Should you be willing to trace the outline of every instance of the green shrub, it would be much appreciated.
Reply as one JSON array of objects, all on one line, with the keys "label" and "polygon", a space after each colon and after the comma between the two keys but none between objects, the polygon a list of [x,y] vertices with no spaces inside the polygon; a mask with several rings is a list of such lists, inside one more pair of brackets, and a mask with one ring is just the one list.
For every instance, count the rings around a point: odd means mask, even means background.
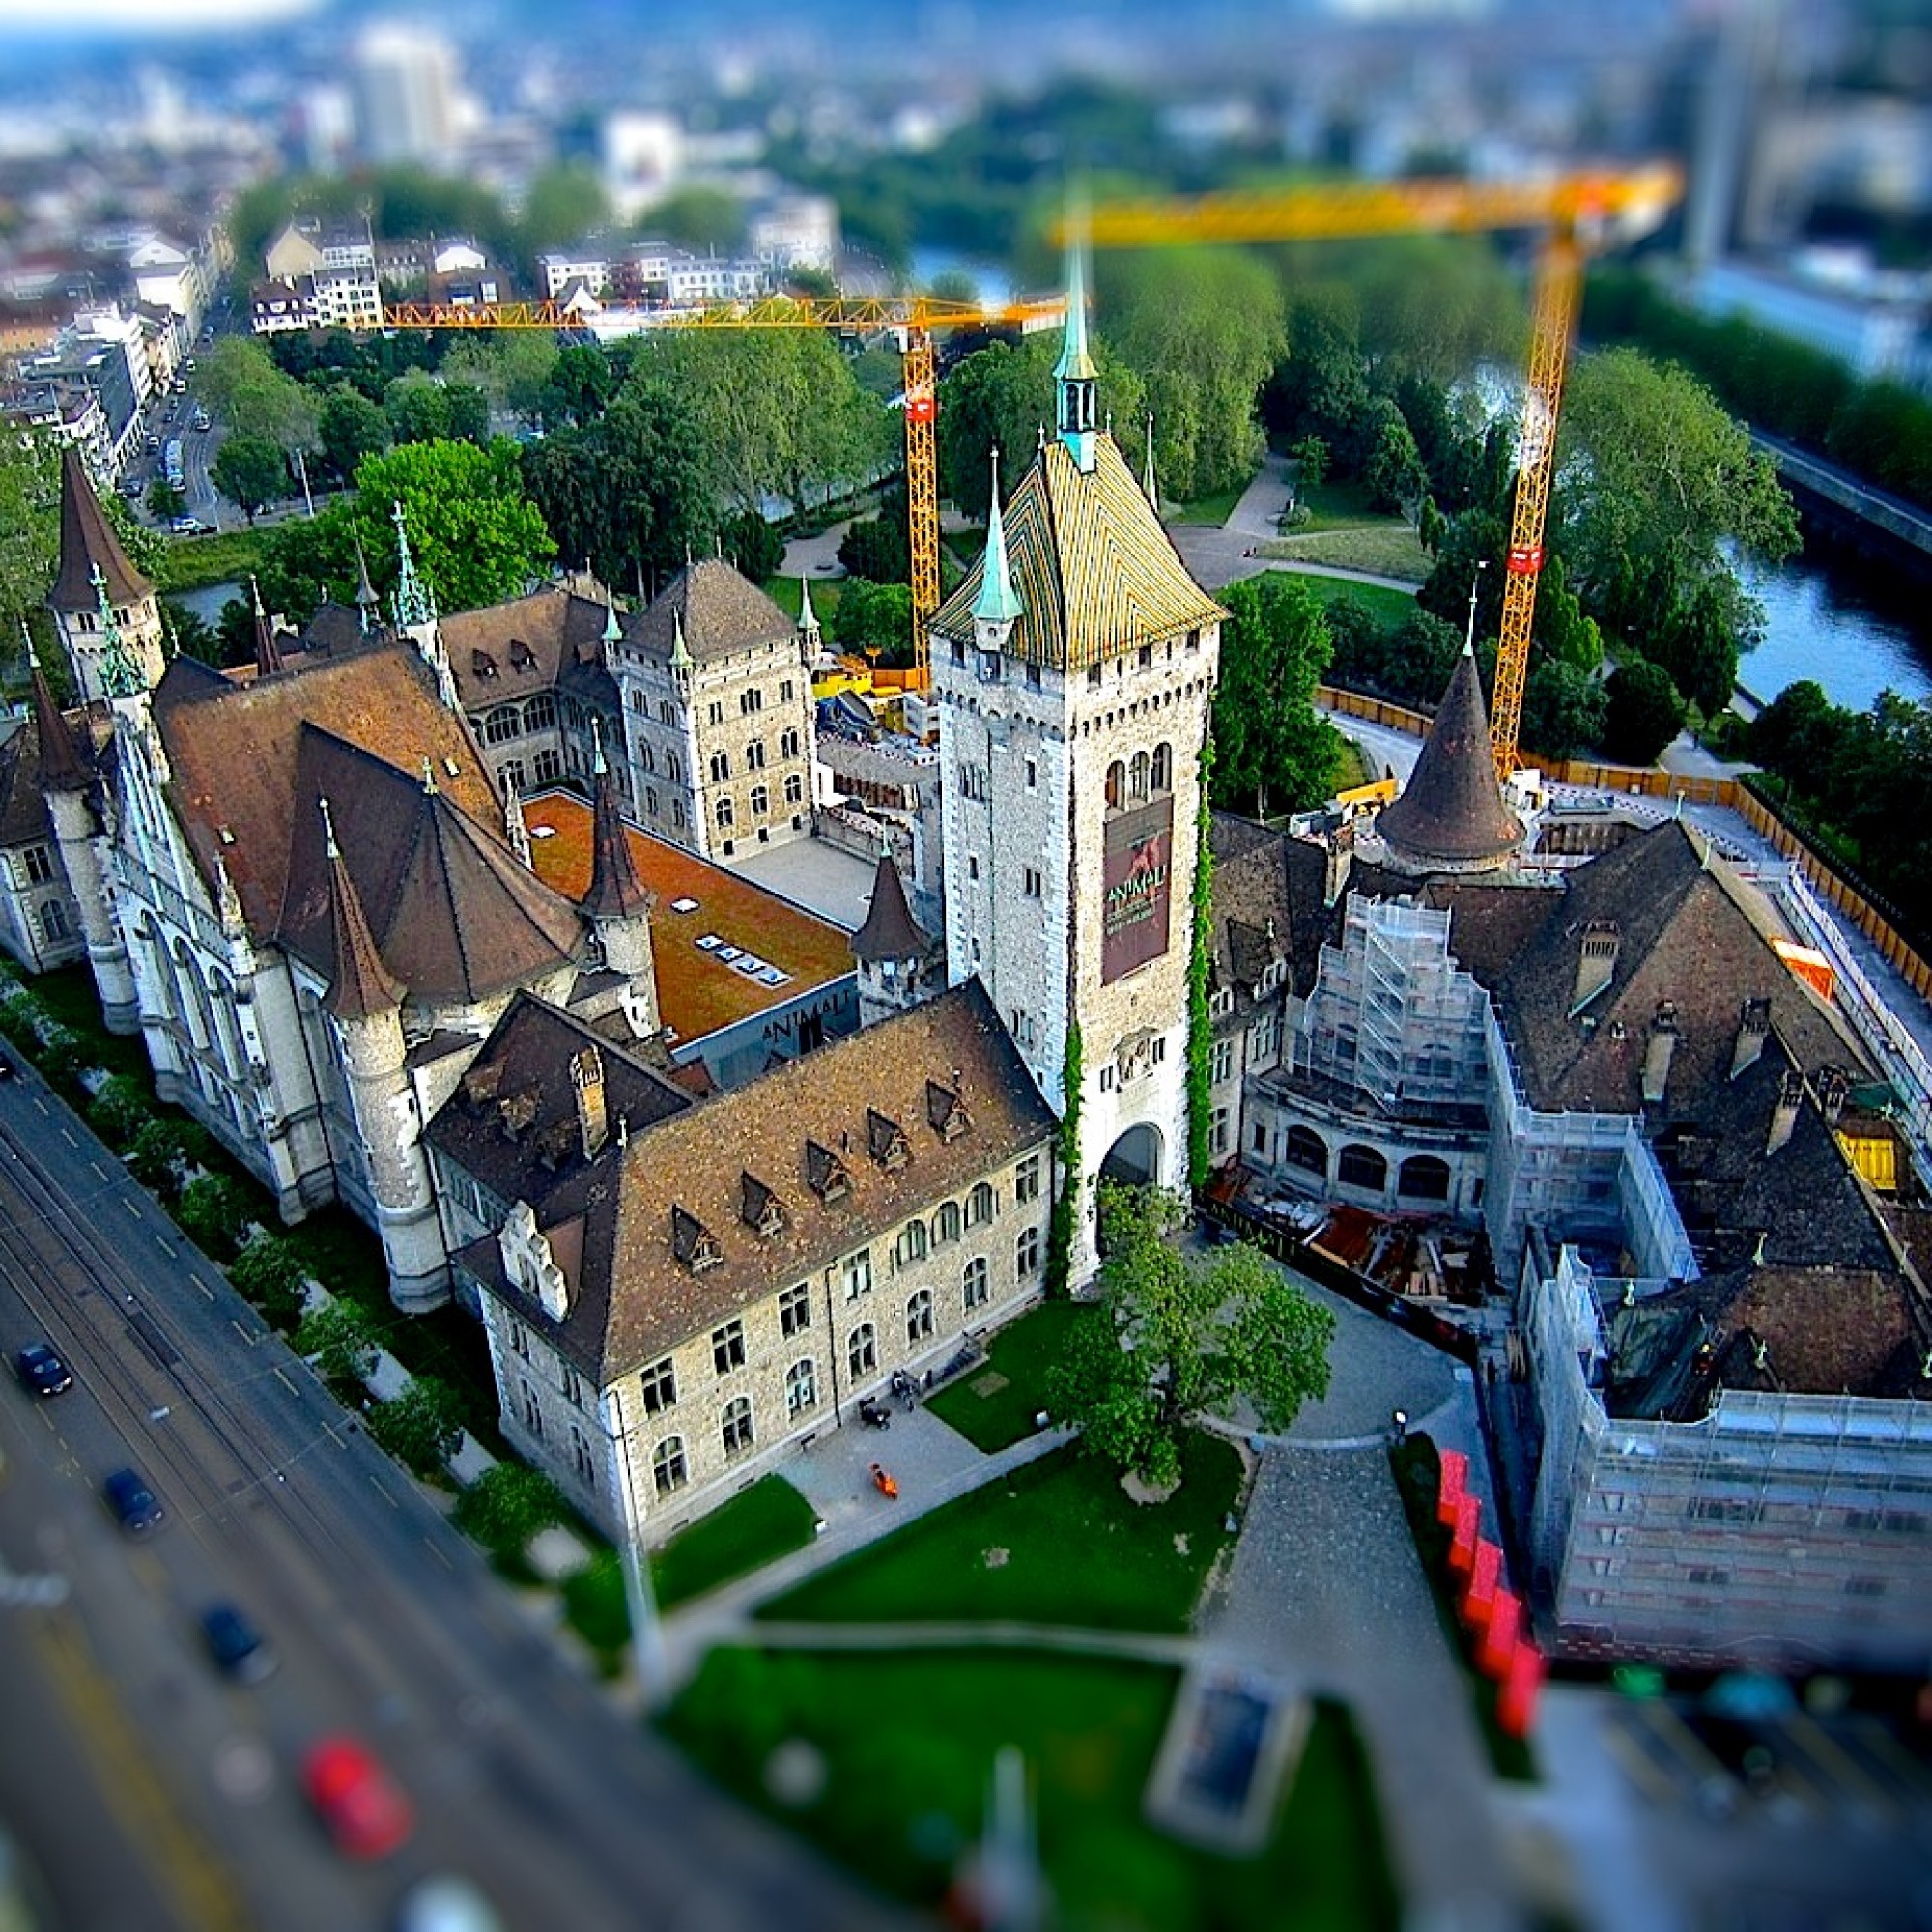
[{"label": "green shrub", "polygon": [[378,1403],[367,1416],[371,1437],[419,1477],[430,1478],[442,1474],[448,1461],[460,1445],[463,1429],[456,1394],[447,1384],[432,1378],[416,1377],[396,1399]]},{"label": "green shrub", "polygon": [[602,1549],[585,1568],[565,1577],[561,1586],[567,1620],[587,1644],[603,1653],[616,1652],[630,1640],[631,1628],[621,1558],[615,1550]]},{"label": "green shrub", "polygon": [[336,1299],[307,1314],[297,1328],[293,1345],[298,1353],[314,1358],[319,1371],[340,1399],[352,1404],[361,1399],[363,1379],[374,1366],[377,1350],[375,1335],[365,1315],[352,1303]]},{"label": "green shrub", "polygon": [[223,1261],[234,1257],[241,1245],[242,1232],[254,1218],[256,1203],[245,1186],[227,1175],[205,1174],[188,1182],[182,1191],[176,1216],[185,1233],[211,1256]]},{"label": "green shrub", "polygon": [[13,1042],[29,1050],[33,1057],[38,1058],[39,1035],[35,1020],[41,1009],[33,995],[23,988],[14,987],[0,1004],[0,1033]]},{"label": "green shrub", "polygon": [[152,1095],[144,1083],[128,1074],[114,1074],[104,1081],[86,1109],[88,1122],[106,1143],[118,1149],[128,1144],[142,1125],[155,1118]]},{"label": "green shrub", "polygon": [[179,1187],[183,1151],[181,1122],[159,1116],[142,1124],[123,1151],[124,1161],[136,1179],[156,1194],[171,1201]]},{"label": "green shrub", "polygon": [[304,1311],[308,1270],[301,1252],[285,1236],[260,1232],[241,1251],[228,1270],[235,1287],[260,1309],[270,1324],[285,1335],[296,1330]]},{"label": "green shrub", "polygon": [[78,1088],[83,1074],[92,1065],[92,1058],[86,1043],[79,1035],[57,1021],[49,1021],[42,1028],[40,1047],[36,1057],[42,1072],[51,1085],[71,1090]]},{"label": "green shrub", "polygon": [[552,1479],[537,1470],[505,1462],[487,1470],[460,1497],[451,1517],[457,1527],[498,1556],[519,1555],[539,1532],[565,1520],[567,1510],[563,1496]]}]

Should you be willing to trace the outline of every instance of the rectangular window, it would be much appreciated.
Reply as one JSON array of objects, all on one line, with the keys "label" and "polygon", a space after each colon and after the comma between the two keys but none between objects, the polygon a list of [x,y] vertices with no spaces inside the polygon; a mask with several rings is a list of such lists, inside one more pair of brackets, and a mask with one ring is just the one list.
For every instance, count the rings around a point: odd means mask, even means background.
[{"label": "rectangular window", "polygon": [[580,1480],[588,1483],[594,1478],[595,1468],[590,1445],[582,1431],[573,1424],[570,1433],[573,1467]]},{"label": "rectangular window", "polygon": [[724,709],[722,701],[711,701],[708,707],[708,722],[714,725],[722,724],[724,721]]},{"label": "rectangular window", "polygon": [[645,1367],[640,1373],[640,1378],[644,1409],[647,1414],[661,1413],[676,1404],[677,1398],[675,1372],[672,1358],[667,1356]]},{"label": "rectangular window", "polygon": [[779,1305],[781,1334],[787,1338],[799,1333],[810,1326],[810,1288],[808,1284],[800,1283],[782,1291],[779,1298]]},{"label": "rectangular window", "polygon": [[713,1331],[712,1338],[715,1370],[721,1376],[744,1366],[746,1358],[744,1328],[742,1321],[735,1320]]},{"label": "rectangular window", "polygon": [[581,1408],[583,1405],[583,1391],[581,1379],[573,1368],[566,1366],[562,1370],[560,1387],[565,1400],[573,1406]]},{"label": "rectangular window", "polygon": [[1263,1122],[1258,1121],[1252,1124],[1252,1151],[1258,1153],[1265,1154],[1267,1144],[1266,1130]]},{"label": "rectangular window", "polygon": [[1214,1041],[1210,1055],[1210,1082],[1217,1085],[1227,1082],[1233,1075],[1233,1040],[1224,1038]]},{"label": "rectangular window", "polygon": [[529,1338],[526,1330],[519,1323],[512,1323],[510,1330],[510,1345],[512,1352],[522,1360],[527,1361],[530,1356]]},{"label": "rectangular window", "polygon": [[1027,1203],[1037,1198],[1040,1190],[1041,1158],[1036,1154],[1021,1161],[1015,1169],[1014,1197],[1016,1203]]},{"label": "rectangular window", "polygon": [[1036,789],[1037,784],[1037,765],[1036,760],[1028,757],[1024,762],[1025,784],[1028,789]]},{"label": "rectangular window", "polygon": [[28,847],[22,857],[28,884],[47,884],[53,876],[51,860],[48,849],[42,845]]},{"label": "rectangular window", "polygon": [[843,1264],[844,1298],[850,1302],[869,1293],[872,1285],[870,1253],[868,1247],[847,1257]]},{"label": "rectangular window", "polygon": [[534,1389],[527,1381],[521,1383],[523,1414],[526,1427],[530,1436],[541,1439],[544,1434],[542,1413]]},{"label": "rectangular window", "polygon": [[977,854],[969,853],[967,858],[968,873],[969,879],[978,880],[980,876],[980,860]]},{"label": "rectangular window", "polygon": [[1037,867],[1028,867],[1023,868],[1023,891],[1026,896],[1037,899],[1041,897],[1043,893],[1043,880],[1041,871]]},{"label": "rectangular window", "polygon": [[794,681],[787,679],[781,681],[780,689],[780,701],[787,705],[793,701],[795,691]]}]

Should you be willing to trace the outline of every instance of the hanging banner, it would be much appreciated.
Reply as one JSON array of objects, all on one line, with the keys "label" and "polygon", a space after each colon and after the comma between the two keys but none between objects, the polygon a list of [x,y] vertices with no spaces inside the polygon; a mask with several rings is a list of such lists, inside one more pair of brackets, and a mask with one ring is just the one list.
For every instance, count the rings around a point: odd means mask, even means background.
[{"label": "hanging banner", "polygon": [[1168,944],[1172,859],[1172,794],[1107,819],[1105,831],[1101,979],[1107,983],[1165,953]]}]

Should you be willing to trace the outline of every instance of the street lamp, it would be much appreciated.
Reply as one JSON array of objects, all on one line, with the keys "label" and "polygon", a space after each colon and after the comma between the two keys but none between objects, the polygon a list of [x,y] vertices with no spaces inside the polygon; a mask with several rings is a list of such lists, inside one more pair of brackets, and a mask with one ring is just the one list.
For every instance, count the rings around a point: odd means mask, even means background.
[{"label": "street lamp", "polygon": [[662,1705],[668,1689],[668,1666],[663,1633],[641,1544],[641,1518],[637,1506],[617,1391],[605,1392],[605,1420],[616,1475],[617,1498],[622,1524],[621,1556],[633,1642],[633,1657],[647,1709],[656,1710]]}]

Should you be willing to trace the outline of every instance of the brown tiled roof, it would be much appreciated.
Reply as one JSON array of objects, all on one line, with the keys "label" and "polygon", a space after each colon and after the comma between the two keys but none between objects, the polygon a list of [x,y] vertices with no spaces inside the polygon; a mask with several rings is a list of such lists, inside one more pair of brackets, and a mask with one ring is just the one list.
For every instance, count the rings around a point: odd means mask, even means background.
[{"label": "brown tiled roof", "polygon": [[[853,972],[847,934],[719,866],[627,825],[624,830],[640,878],[655,899],[653,946],[661,1018],[684,1043],[784,1003]],[[568,899],[579,902],[589,887],[593,856],[593,813],[581,799],[560,790],[524,801],[535,874]],[[708,936],[779,968],[789,980],[774,987],[719,956],[722,948],[698,946]]]},{"label": "brown tiled roof", "polygon": [[338,836],[382,961],[416,1000],[466,1005],[505,991],[573,961],[585,936],[576,909],[526,870],[496,833],[467,816],[440,787],[433,789],[348,742],[309,724],[300,731],[295,785],[297,805],[289,850],[287,887],[275,936],[333,980],[341,972],[323,827],[314,800],[330,798]]},{"label": "brown tiled roof", "polygon": [[624,623],[625,643],[668,660],[672,649],[675,619],[681,619],[687,649],[698,661],[769,643],[788,643],[797,636],[792,618],[724,559],[699,558],[683,568],[642,612],[634,615]]},{"label": "brown tiled roof", "polygon": [[[481,1242],[469,1262],[526,1318],[555,1335],[565,1353],[602,1385],[746,1308],[788,1282],[806,1278],[1050,1136],[1055,1123],[977,980],[854,1037],[780,1066],[750,1085],[630,1133],[628,1149],[598,1160],[580,1188],[559,1190],[551,1207],[559,1220],[583,1215],[582,1259],[563,1323],[548,1323],[535,1301],[506,1280]],[[925,1086],[932,1079],[956,1088],[971,1117],[971,1127],[947,1139],[926,1120]],[[868,1154],[868,1108],[899,1123],[908,1145],[907,1158],[888,1167]],[[722,1259],[694,1270],[673,1248],[674,1211],[705,1230]],[[745,1224],[747,1175],[775,1195],[783,1218],[770,1235]],[[847,1176],[847,1188],[821,1196],[807,1170],[810,1150]],[[892,1295],[876,1291],[862,1315],[880,1321],[893,1316]],[[884,1255],[874,1255],[875,1279],[883,1289]]]},{"label": "brown tiled roof", "polygon": [[[1190,576],[1111,435],[1096,436],[1094,469],[1085,475],[1065,444],[1050,440],[1025,471],[1004,510],[1004,524],[1012,582],[1024,607],[1011,634],[1007,652],[1035,665],[1077,669],[1152,641],[1216,623],[1226,613]],[[931,627],[938,634],[970,641],[984,560],[982,555],[934,615]]]},{"label": "brown tiled roof", "polygon": [[323,655],[352,651],[371,640],[363,632],[358,610],[326,597],[303,628],[299,640],[305,652]]},{"label": "brown tiled roof", "polygon": [[909,908],[898,870],[888,850],[880,853],[867,919],[849,940],[853,956],[866,962],[921,958],[931,950],[932,941],[916,923]]},{"label": "brown tiled roof", "polygon": [[385,968],[372,935],[355,884],[338,851],[328,857],[333,975],[324,1007],[339,1019],[356,1020],[400,1007],[406,989]]},{"label": "brown tiled roof", "polygon": [[93,776],[38,664],[33,668],[31,686],[32,711],[31,724],[39,782],[49,789],[65,791],[85,790]]},{"label": "brown tiled roof", "polygon": [[624,919],[649,912],[652,901],[647,888],[643,884],[618,810],[614,781],[608,770],[602,770],[596,779],[593,814],[593,845],[591,882],[582,901],[585,910],[599,919]]},{"label": "brown tiled roof", "polygon": [[[439,702],[432,676],[412,646],[384,641],[340,657],[306,659],[283,677],[245,683],[232,682],[185,657],[172,660],[155,695],[155,714],[172,771],[171,798],[206,879],[212,882],[217,856],[224,862],[252,931],[262,936],[276,931],[286,896],[292,837],[313,836],[313,884],[322,887],[320,826],[313,790],[298,797],[298,767],[306,725],[369,753],[373,762],[418,782],[424,758],[432,760],[441,794],[477,823],[497,828],[502,812],[481,754],[463,721]],[[380,921],[343,818],[339,826],[372,919]],[[329,795],[346,812],[355,803],[337,786]],[[326,917],[326,895],[317,896],[314,916]]]},{"label": "brown tiled roof", "polygon": [[[549,1203],[562,1197],[561,1216],[581,1212],[581,1184],[593,1167],[582,1158],[571,1062],[586,1045],[594,1045],[602,1057],[609,1138],[594,1166],[605,1171],[616,1162],[620,1121],[630,1134],[695,1104],[685,1093],[617,1042],[605,1038],[581,1020],[525,991],[514,997],[451,1095],[430,1122],[425,1135],[432,1147],[505,1203],[527,1199],[542,1224],[550,1218]],[[538,1156],[539,1146],[555,1150],[555,1164],[547,1166]]]},{"label": "brown tiled roof", "polygon": [[440,617],[440,626],[462,704],[473,711],[555,689],[561,673],[582,646],[595,646],[605,625],[605,605],[553,585],[515,601]]},{"label": "brown tiled roof", "polygon": [[76,449],[70,443],[63,448],[59,567],[46,602],[52,609],[64,611],[95,611],[99,600],[91,577],[94,565],[99,565],[110,603],[127,605],[154,595],[154,586],[130,562],[104,513]]},{"label": "brown tiled roof", "polygon": [[1480,678],[1473,654],[1462,653],[1407,784],[1379,814],[1377,829],[1394,860],[1421,870],[1433,864],[1465,865],[1501,860],[1523,843],[1524,826],[1505,805],[1495,777]]},{"label": "brown tiled roof", "polygon": [[43,779],[36,721],[30,717],[0,741],[0,847],[14,848],[50,838],[52,827],[42,786]]},{"label": "brown tiled roof", "polygon": [[1487,883],[1440,877],[1428,881],[1418,895],[1423,903],[1447,909],[1451,916],[1450,949],[1459,965],[1487,989],[1495,987],[1522,952],[1541,933],[1560,896],[1560,887]]}]

